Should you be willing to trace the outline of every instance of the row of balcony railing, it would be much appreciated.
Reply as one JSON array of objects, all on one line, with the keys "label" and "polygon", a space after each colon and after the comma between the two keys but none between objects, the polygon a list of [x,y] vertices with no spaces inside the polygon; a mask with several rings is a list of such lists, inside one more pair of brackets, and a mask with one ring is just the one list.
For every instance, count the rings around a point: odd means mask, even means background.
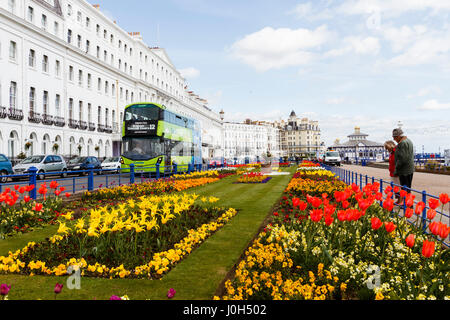
[{"label": "row of balcony railing", "polygon": [[[118,123],[114,123],[113,126],[98,124],[100,125],[96,125],[95,123],[78,120],[70,119],[66,122],[64,117],[48,115],[49,114],[41,114],[30,110],[28,117],[28,122],[37,124],[41,123],[50,126],[63,127],[67,126],[72,129],[87,130],[91,132],[97,131],[101,133],[119,133],[119,127]],[[4,119],[9,118],[10,120],[21,121],[24,119],[24,115],[23,110],[12,108],[0,107],[0,119]]]}]

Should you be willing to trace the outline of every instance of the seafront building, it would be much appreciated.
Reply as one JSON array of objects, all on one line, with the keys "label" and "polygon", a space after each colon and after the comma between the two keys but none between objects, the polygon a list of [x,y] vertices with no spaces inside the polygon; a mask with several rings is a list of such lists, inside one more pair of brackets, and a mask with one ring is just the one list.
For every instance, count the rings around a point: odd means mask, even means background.
[{"label": "seafront building", "polygon": [[315,157],[324,151],[324,144],[321,139],[321,132],[318,121],[311,120],[307,118],[298,118],[294,110],[292,111],[288,120],[284,121],[275,122],[275,125],[280,129],[280,144],[282,157],[283,156],[290,158],[300,158]]},{"label": "seafront building", "polygon": [[206,101],[187,88],[185,80],[173,64],[164,48],[147,46],[139,32],[128,32],[102,14],[98,5],[93,5],[83,0],[0,0],[0,90],[0,152],[15,160],[20,153],[28,155],[53,153],[66,156],[81,155],[93,155],[101,158],[121,154],[121,126],[124,107],[132,102],[157,102],[178,113],[198,119],[202,126],[203,152],[206,156],[222,157],[223,131],[220,116],[209,108]]},{"label": "seafront building", "polygon": [[273,157],[278,158],[280,157],[279,139],[279,129],[271,123],[258,121],[252,121],[249,119],[241,123],[233,122],[224,122],[224,158],[230,163],[240,163],[256,161],[262,161]]},{"label": "seafront building", "polygon": [[355,127],[355,131],[347,137],[350,139],[346,142],[342,143],[338,140],[329,148],[338,152],[343,160],[353,161],[357,161],[359,159],[368,159],[377,160],[375,159],[383,160],[389,157],[389,153],[387,151],[384,147],[384,143],[375,142],[375,141],[368,140],[369,135],[361,132],[361,127]]}]

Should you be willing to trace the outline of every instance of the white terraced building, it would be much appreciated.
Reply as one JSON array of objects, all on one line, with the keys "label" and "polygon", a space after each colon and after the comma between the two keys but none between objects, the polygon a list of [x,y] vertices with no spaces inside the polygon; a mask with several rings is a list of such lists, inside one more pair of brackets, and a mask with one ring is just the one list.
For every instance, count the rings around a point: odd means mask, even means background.
[{"label": "white terraced building", "polygon": [[169,110],[198,119],[202,125],[204,157],[221,157],[223,133],[220,116],[207,107],[207,102],[188,90],[184,79],[171,62],[165,50],[161,48],[150,47],[144,43],[140,33],[134,32],[128,33],[102,14],[98,5],[94,6],[83,0],[0,0],[0,152],[14,159],[21,153],[28,155],[38,154],[85,155],[104,157],[120,154],[122,114],[125,106],[134,102],[155,102],[165,105]]},{"label": "white terraced building", "polygon": [[224,156],[228,163],[243,163],[247,160],[251,162],[258,161],[262,161],[270,157],[274,157],[278,159],[280,155],[279,136],[280,132],[278,128],[272,124],[265,122],[247,120],[243,123],[224,122]]}]

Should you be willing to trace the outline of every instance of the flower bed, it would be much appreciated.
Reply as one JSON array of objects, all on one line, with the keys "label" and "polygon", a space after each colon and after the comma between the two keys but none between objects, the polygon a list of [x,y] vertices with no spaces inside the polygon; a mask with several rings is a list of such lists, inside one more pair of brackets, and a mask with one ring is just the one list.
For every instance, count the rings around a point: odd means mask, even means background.
[{"label": "flower bed", "polygon": [[[43,196],[43,200],[35,201],[30,198],[29,194],[34,188],[34,186],[29,186],[21,187],[17,185],[12,189],[6,187],[4,192],[0,193],[0,240],[4,239],[15,234],[28,232],[37,226],[47,223],[53,223],[58,217],[63,206],[61,194],[65,191],[65,187],[59,187],[58,183],[54,181],[49,184],[52,195],[49,191],[45,183],[36,191]],[[64,197],[70,197],[70,193],[65,193]],[[24,195],[23,200],[19,200],[20,195]]]},{"label": "flower bed", "polygon": [[196,195],[175,194],[167,196],[142,197],[138,200],[132,200],[115,207],[106,206],[98,210],[91,210],[89,218],[79,220],[72,222],[60,222],[60,226],[56,235],[45,241],[37,244],[32,242],[22,249],[5,257],[0,257],[0,273],[31,275],[35,274],[65,276],[69,267],[81,268],[81,276],[116,278],[132,277],[137,278],[160,278],[208,237],[232,218],[237,212],[233,209],[217,208],[212,205],[219,199],[211,197],[198,200]]},{"label": "flower bed", "polygon": [[[450,272],[448,268],[450,260],[450,251],[442,245],[450,230],[448,226],[439,222],[428,224],[429,236],[423,232],[420,217],[426,204],[419,202],[414,209],[414,196],[402,193],[408,207],[405,218],[394,210],[393,189],[387,188],[383,194],[379,192],[380,184],[366,185],[361,191],[356,185],[324,191],[321,195],[304,194],[303,189],[287,191],[271,222],[257,238],[236,270],[236,277],[226,283],[224,299],[378,299],[450,299]],[[439,205],[439,201],[429,201],[429,207],[434,211]],[[418,216],[414,225],[407,221],[415,212]],[[448,196],[442,195],[440,205],[448,205]],[[328,180],[322,180],[317,183],[327,184]],[[435,212],[431,211],[429,217],[433,218]]]},{"label": "flower bed", "polygon": [[237,179],[237,183],[251,184],[255,184],[266,183],[270,180],[272,179],[272,178],[262,174],[263,173],[256,173],[252,172],[250,173],[243,174]]}]

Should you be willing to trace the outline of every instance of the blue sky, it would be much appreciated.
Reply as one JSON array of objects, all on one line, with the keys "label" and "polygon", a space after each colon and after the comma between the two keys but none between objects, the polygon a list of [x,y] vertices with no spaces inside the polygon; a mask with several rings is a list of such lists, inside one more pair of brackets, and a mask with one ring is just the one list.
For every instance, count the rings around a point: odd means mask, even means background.
[{"label": "blue sky", "polygon": [[105,0],[99,2],[101,11],[113,19],[126,31],[140,31],[149,46],[159,46],[165,48],[175,66],[185,74],[190,89],[209,101],[209,106],[216,111],[224,109],[228,121],[241,121],[247,118],[266,120],[286,119],[293,109],[298,115],[320,121],[324,141],[329,145],[337,138],[344,142],[357,124],[373,140],[380,142],[390,139],[392,130],[399,121],[403,122],[406,133],[414,142],[418,151],[433,152],[450,148],[450,94],[449,90],[450,66],[450,1],[446,0],[296,0],[177,0],[155,1],[130,0],[126,1]]}]

